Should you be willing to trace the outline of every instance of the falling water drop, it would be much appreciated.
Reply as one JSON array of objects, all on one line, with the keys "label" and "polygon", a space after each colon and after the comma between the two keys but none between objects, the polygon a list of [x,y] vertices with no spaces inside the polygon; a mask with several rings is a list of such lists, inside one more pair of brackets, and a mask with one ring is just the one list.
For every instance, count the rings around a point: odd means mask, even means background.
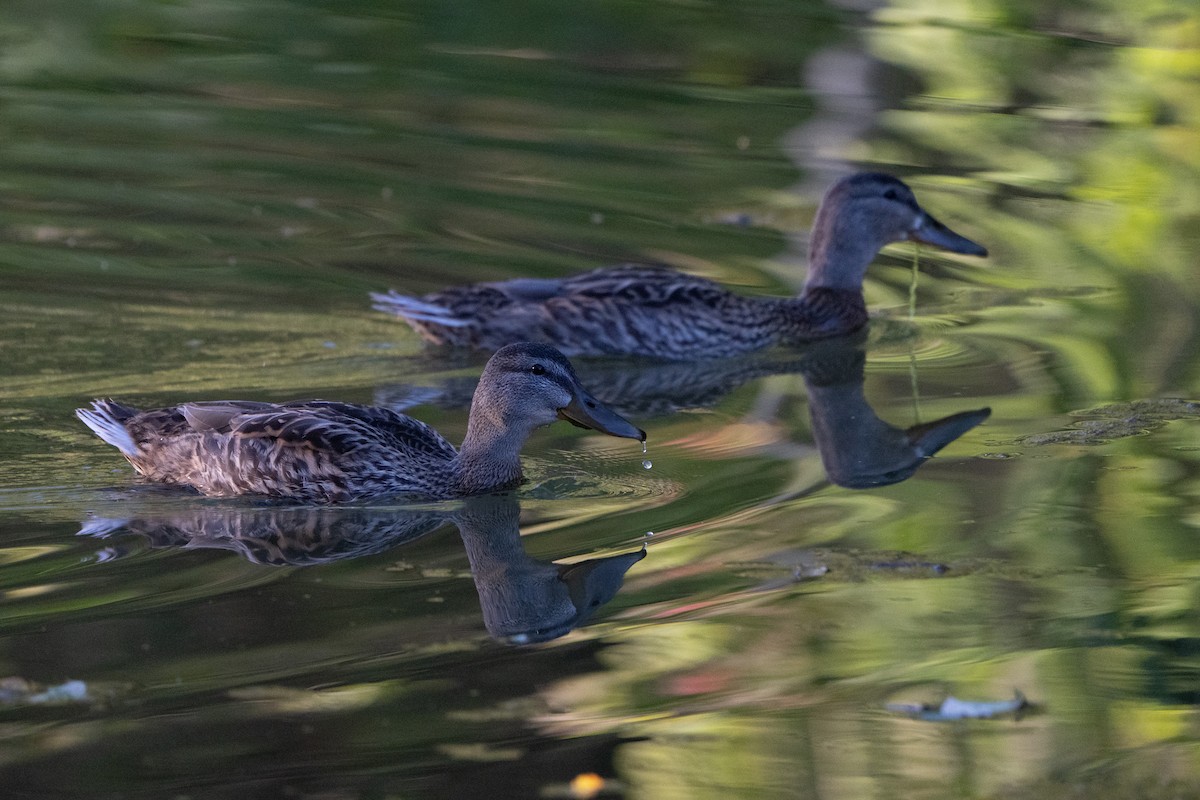
[{"label": "falling water drop", "polygon": [[642,460],[642,465],[644,469],[648,470],[652,469],[653,465],[652,461],[648,459]]},{"label": "falling water drop", "polygon": [[643,439],[641,443],[643,455],[647,455],[648,449],[647,442]]}]

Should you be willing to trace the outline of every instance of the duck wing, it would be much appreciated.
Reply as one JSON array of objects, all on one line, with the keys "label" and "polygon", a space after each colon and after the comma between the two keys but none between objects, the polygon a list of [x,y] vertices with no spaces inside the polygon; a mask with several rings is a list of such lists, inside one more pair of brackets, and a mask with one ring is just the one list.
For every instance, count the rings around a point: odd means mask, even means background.
[{"label": "duck wing", "polygon": [[259,438],[275,440],[281,446],[304,446],[340,455],[375,454],[386,451],[417,459],[447,460],[457,455],[456,449],[429,425],[413,418],[387,409],[330,401],[303,401],[270,406],[265,409],[248,409],[232,417],[221,431],[244,439]]},{"label": "duck wing", "polygon": [[125,454],[140,474],[153,481],[193,487],[210,496],[257,494],[321,502],[338,501],[379,494],[405,493],[432,496],[445,495],[450,462],[457,454],[456,449],[431,427],[415,419],[385,409],[322,401],[307,401],[280,405],[242,401],[215,401],[140,412],[124,423],[133,447]]},{"label": "duck wing", "polygon": [[559,297],[574,296],[639,304],[651,307],[659,307],[671,304],[697,304],[712,308],[733,295],[715,281],[662,267],[634,265],[622,265],[595,270],[564,280]]},{"label": "duck wing", "polygon": [[660,268],[622,267],[586,273],[568,281],[563,294],[542,303],[539,334],[571,355],[630,355],[677,361],[692,361],[741,355],[775,343],[779,335],[783,319],[781,299],[745,297],[731,292],[711,280]]},{"label": "duck wing", "polygon": [[[493,350],[517,340],[534,340],[553,344],[568,355],[602,355],[629,354],[672,360],[684,360],[732,355],[754,350],[773,341],[779,327],[778,300],[740,297],[710,280],[659,267],[628,265],[595,270],[562,280],[524,279],[451,288],[416,299],[376,295],[377,307],[400,315],[429,342]],[[408,301],[420,307],[417,312],[400,307]]]},{"label": "duck wing", "polygon": [[628,264],[597,269],[565,279],[535,279],[523,278],[448,289],[426,296],[423,301],[451,309],[459,319],[475,316],[484,311],[509,312],[526,305],[542,305],[557,299],[579,297],[656,305],[678,302],[691,302],[712,305],[731,293],[713,281],[663,267]]},{"label": "duck wing", "polygon": [[174,409],[162,409],[163,412],[179,412],[166,415],[162,425],[178,424],[176,416],[182,416],[188,427],[196,432],[230,433],[234,420],[246,414],[268,412],[278,406],[270,403],[249,401],[208,401],[182,404]]}]

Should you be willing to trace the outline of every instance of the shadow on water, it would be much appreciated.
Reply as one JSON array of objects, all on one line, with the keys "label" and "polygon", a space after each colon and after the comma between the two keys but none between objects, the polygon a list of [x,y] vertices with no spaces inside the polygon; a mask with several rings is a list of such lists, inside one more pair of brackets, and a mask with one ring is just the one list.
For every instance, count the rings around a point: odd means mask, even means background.
[{"label": "shadow on water", "polygon": [[[526,553],[519,529],[520,503],[513,495],[505,494],[469,498],[461,507],[446,511],[336,507],[248,507],[233,505],[209,505],[122,519],[97,517],[84,522],[78,534],[106,539],[125,531],[140,535],[154,548],[215,549],[231,551],[258,565],[309,567],[381,553],[406,545],[448,524],[456,525],[467,555],[488,632],[498,640],[512,644],[542,643],[562,636],[584,623],[596,610],[614,598],[621,586],[626,571],[647,555],[645,550],[560,564],[536,559]],[[103,561],[121,556],[119,542],[99,558]]]}]

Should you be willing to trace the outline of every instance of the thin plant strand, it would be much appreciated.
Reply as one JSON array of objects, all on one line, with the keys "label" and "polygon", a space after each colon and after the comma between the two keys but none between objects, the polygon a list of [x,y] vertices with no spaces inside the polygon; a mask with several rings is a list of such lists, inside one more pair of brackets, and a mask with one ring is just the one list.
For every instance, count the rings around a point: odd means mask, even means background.
[{"label": "thin plant strand", "polygon": [[[915,320],[915,312],[917,291],[918,271],[921,244],[914,242],[914,246],[909,293],[909,321]],[[921,420],[919,404],[919,391],[914,344],[910,339],[910,383],[915,423],[919,424]]]}]

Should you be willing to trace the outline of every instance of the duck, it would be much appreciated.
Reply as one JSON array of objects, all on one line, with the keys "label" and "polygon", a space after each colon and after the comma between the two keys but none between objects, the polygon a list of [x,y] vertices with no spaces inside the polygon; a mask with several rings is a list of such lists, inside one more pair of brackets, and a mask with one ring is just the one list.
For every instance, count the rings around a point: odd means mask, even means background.
[{"label": "duck", "polygon": [[987,248],[949,229],[918,204],[910,187],[894,176],[864,171],[839,179],[824,194],[814,221],[809,244],[809,270],[800,295],[791,298],[741,296],[710,280],[661,267],[629,264],[597,269],[562,279],[521,278],[449,288],[417,298],[397,292],[372,293],[374,308],[401,318],[425,340],[435,345],[491,351],[517,337],[554,345],[569,356],[638,356],[661,360],[686,361],[736,356],[779,344],[797,344],[855,333],[869,322],[862,287],[866,272],[880,248],[907,239],[965,255],[987,256]]},{"label": "duck", "polygon": [[438,501],[512,489],[524,481],[519,453],[532,431],[560,419],[617,437],[646,441],[646,433],[595,399],[582,387],[570,362],[559,350],[541,343],[524,342],[502,346],[486,363],[473,399],[463,444],[457,449],[427,423],[384,408],[313,399],[279,404],[249,401],[194,402],[143,411],[108,399],[94,400],[90,408],[76,409],[78,418],[108,444],[116,446],[142,478],[152,483],[187,486],[211,497],[255,495],[314,503],[335,503],[397,494]]}]

